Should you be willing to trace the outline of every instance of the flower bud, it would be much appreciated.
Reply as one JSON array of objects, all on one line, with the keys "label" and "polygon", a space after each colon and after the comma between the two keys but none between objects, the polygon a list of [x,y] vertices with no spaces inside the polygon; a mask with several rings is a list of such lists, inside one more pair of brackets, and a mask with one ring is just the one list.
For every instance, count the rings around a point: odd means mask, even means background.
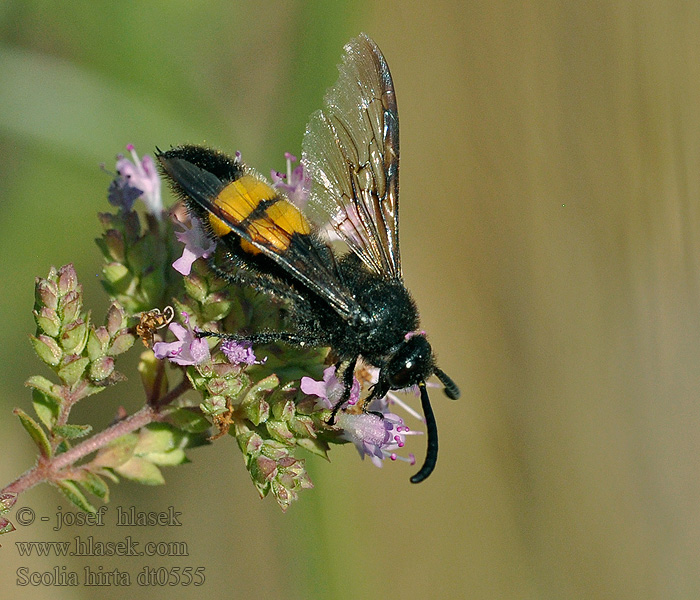
[{"label": "flower bud", "polygon": [[89,358],[83,357],[73,356],[57,373],[63,382],[68,385],[74,385],[79,380],[89,363]]},{"label": "flower bud", "polygon": [[63,352],[54,339],[45,335],[39,335],[39,336],[31,338],[34,349],[37,354],[42,361],[51,366],[57,366],[63,356]]},{"label": "flower bud", "polygon": [[77,319],[82,309],[82,295],[81,290],[71,290],[59,300],[59,311],[62,315],[64,323],[69,323]]},{"label": "flower bud", "polygon": [[80,354],[84,350],[87,339],[88,330],[87,325],[82,319],[78,319],[64,328],[60,339],[60,343],[65,352],[73,354]]},{"label": "flower bud", "polygon": [[126,326],[126,315],[124,310],[120,305],[115,302],[113,302],[110,307],[107,314],[106,323],[107,330],[110,336],[113,337],[122,329]]},{"label": "flower bud", "polygon": [[59,334],[61,323],[56,311],[45,306],[38,311],[34,311],[35,320],[39,329],[51,337],[55,337]]},{"label": "flower bud", "polygon": [[72,291],[78,291],[80,287],[78,283],[77,276],[73,264],[69,264],[62,267],[58,270],[58,286],[59,294],[62,296]]},{"label": "flower bud", "polygon": [[58,305],[58,288],[55,282],[47,279],[36,278],[35,287],[36,306],[38,307],[42,305],[55,310]]},{"label": "flower bud", "polygon": [[135,342],[135,336],[124,329],[122,332],[115,337],[109,349],[109,355],[115,356],[123,353],[129,350]]},{"label": "flower bud", "polygon": [[91,363],[89,374],[91,380],[96,381],[102,381],[111,375],[114,370],[114,359],[108,356],[104,356],[99,358]]},{"label": "flower bud", "polygon": [[124,263],[126,259],[125,246],[124,238],[121,233],[113,229],[109,229],[104,234],[102,240],[101,238],[103,252],[108,260],[112,260],[120,263]]},{"label": "flower bud", "polygon": [[110,339],[107,329],[103,326],[93,329],[91,329],[88,335],[87,349],[88,353],[88,357],[92,360],[94,360],[106,353]]}]

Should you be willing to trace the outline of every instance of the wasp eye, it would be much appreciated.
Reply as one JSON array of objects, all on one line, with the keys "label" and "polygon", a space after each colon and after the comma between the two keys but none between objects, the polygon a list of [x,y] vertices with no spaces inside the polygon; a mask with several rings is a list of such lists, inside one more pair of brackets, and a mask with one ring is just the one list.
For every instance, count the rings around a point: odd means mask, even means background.
[{"label": "wasp eye", "polygon": [[391,372],[388,377],[390,385],[392,389],[402,389],[411,385],[412,373],[412,362],[408,361],[403,367]]},{"label": "wasp eye", "polygon": [[434,370],[432,350],[425,337],[421,335],[414,335],[404,342],[390,360],[386,368],[386,377],[391,389],[402,389],[414,385],[430,376]]}]

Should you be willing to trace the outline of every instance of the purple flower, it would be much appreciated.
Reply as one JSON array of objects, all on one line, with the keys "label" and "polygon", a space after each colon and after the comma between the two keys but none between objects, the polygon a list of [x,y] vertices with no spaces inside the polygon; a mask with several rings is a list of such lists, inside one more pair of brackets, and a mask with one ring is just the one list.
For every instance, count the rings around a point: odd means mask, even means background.
[{"label": "purple flower", "polygon": [[262,364],[267,361],[267,357],[262,360],[257,360],[252,348],[251,342],[247,341],[238,341],[231,339],[226,339],[221,345],[221,349],[224,354],[231,364],[245,364],[249,365],[258,364]]},{"label": "purple flower", "polygon": [[135,202],[143,193],[140,189],[130,186],[130,180],[120,175],[116,175],[109,185],[108,192],[108,202],[114,206],[121,208],[125,212],[130,212]]},{"label": "purple flower", "polygon": [[195,217],[191,217],[190,221],[191,227],[179,221],[176,222],[183,227],[183,230],[175,233],[178,240],[185,245],[182,256],[172,263],[173,268],[181,274],[187,276],[190,274],[192,265],[197,258],[207,258],[213,253],[216,246],[216,241],[207,236],[199,219]]},{"label": "purple flower", "polygon": [[[317,407],[329,409],[333,408],[342,397],[344,386],[342,382],[336,377],[336,370],[334,366],[330,366],[323,371],[323,381],[317,381],[309,377],[302,377],[300,384],[300,388],[304,394],[318,396]],[[351,390],[350,397],[347,405],[353,406],[358,402],[360,395],[360,385],[357,379],[353,377],[353,384]]]},{"label": "purple flower", "polygon": [[343,437],[354,443],[361,457],[369,456],[375,466],[382,467],[382,461],[386,458],[393,460],[401,459],[415,465],[415,458],[412,453],[406,458],[398,456],[394,451],[405,446],[405,436],[417,434],[421,432],[412,432],[399,416],[389,412],[381,412],[382,417],[377,414],[368,412],[354,413],[342,411],[338,415],[338,424],[343,430]]},{"label": "purple flower", "polygon": [[176,337],[178,341],[172,342],[156,342],[153,347],[156,358],[161,359],[166,358],[175,364],[184,365],[194,365],[203,363],[210,359],[210,352],[206,339],[197,337],[195,330],[190,327],[188,313],[182,311],[182,315],[185,323],[184,327],[178,323],[174,322],[170,323],[169,329]]},{"label": "purple flower", "polygon": [[[116,166],[119,177],[113,184],[115,193],[112,198],[112,186],[110,186],[110,201],[113,205],[117,201],[132,197],[135,192],[132,190],[138,190],[139,194],[134,198],[130,200],[132,205],[134,200],[139,197],[143,199],[148,211],[159,219],[162,215],[163,208],[161,196],[161,182],[157,172],[153,158],[145,154],[141,160],[136,153],[133,144],[128,144],[127,148],[133,159],[133,163],[122,155],[119,155]],[[123,202],[115,205],[123,206]],[[130,210],[131,206],[125,209]]]},{"label": "purple flower", "polygon": [[273,187],[282,190],[296,207],[301,208],[305,206],[308,199],[311,184],[311,180],[302,163],[292,170],[292,163],[298,159],[290,153],[285,153],[287,165],[287,173],[285,174],[272,170],[271,175]]},{"label": "purple flower", "polygon": [[[383,399],[379,400],[380,406],[388,410],[392,405],[396,405],[418,420],[425,422],[424,418],[419,412],[414,409],[399,396],[396,391],[389,391]],[[371,383],[377,383],[379,374],[379,369],[371,366],[365,366],[365,370]],[[420,398],[419,386],[415,385],[410,387],[397,391],[401,393],[409,393]],[[439,387],[438,383],[426,382],[426,387]]]},{"label": "purple flower", "polygon": [[[412,415],[421,420],[421,416],[391,391],[386,397],[374,400],[368,408],[371,412],[363,412],[354,407],[339,411],[337,417],[337,425],[343,429],[343,439],[353,442],[363,459],[366,454],[376,466],[381,466],[384,459],[403,460],[415,465],[415,458],[412,453],[407,457],[398,456],[395,451],[404,447],[406,435],[422,434],[418,431],[413,431],[404,423],[403,419],[389,410],[390,404],[396,404],[404,408]],[[323,381],[317,381],[309,377],[302,378],[300,388],[306,394],[320,397],[317,407],[328,409],[334,407],[343,395],[343,383],[338,378],[335,372],[335,367],[331,366],[324,370]],[[358,379],[354,377],[348,408],[358,403],[360,396],[360,385]],[[366,366],[365,371],[371,382],[376,383],[379,371],[375,368]],[[413,391],[412,387],[404,391]]]}]

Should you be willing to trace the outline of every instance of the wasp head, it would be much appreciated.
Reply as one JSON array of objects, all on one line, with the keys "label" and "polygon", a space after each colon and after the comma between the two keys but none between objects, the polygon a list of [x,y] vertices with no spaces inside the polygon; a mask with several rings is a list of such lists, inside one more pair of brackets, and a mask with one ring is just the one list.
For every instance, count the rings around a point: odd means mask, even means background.
[{"label": "wasp head", "polygon": [[428,447],[425,461],[419,472],[410,479],[414,483],[421,482],[431,474],[437,462],[438,444],[437,427],[429,399],[425,381],[430,375],[435,374],[444,386],[445,394],[452,399],[457,399],[460,394],[459,388],[443,371],[436,367],[431,347],[424,334],[414,334],[407,337],[394,353],[381,371],[378,385],[380,393],[395,389],[402,389],[416,385],[419,387],[428,436]]},{"label": "wasp head", "polygon": [[420,333],[409,337],[401,344],[385,366],[384,373],[389,389],[402,389],[413,386],[426,379],[434,372],[434,363],[432,349],[425,336]]}]

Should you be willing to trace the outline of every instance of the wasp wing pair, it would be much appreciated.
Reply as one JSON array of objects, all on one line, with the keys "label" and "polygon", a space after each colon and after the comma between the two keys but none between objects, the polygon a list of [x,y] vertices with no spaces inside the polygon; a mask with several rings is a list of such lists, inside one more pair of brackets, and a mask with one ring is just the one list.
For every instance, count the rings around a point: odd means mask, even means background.
[{"label": "wasp wing pair", "polygon": [[[399,155],[398,113],[391,74],[381,51],[364,33],[346,45],[337,83],[327,92],[323,109],[312,114],[303,142],[303,164],[312,179],[307,213],[317,217],[314,225],[300,209],[239,160],[210,149],[196,146],[181,146],[158,154],[161,168],[192,215],[202,220],[209,235],[222,241],[226,256],[210,261],[214,269],[231,282],[249,284],[262,291],[289,300],[295,326],[293,331],[263,331],[244,338],[256,343],[283,341],[294,345],[329,346],[337,358],[336,368],[344,383],[344,395],[333,409],[330,424],[349,397],[358,358],[379,369],[379,377],[364,405],[392,390],[418,385],[428,433],[427,454],[422,468],[410,480],[415,483],[424,480],[435,468],[438,450],[437,428],[424,381],[434,374],[442,381],[447,396],[456,400],[460,391],[453,381],[435,365],[432,350],[424,334],[418,331],[418,311],[403,283],[399,247],[398,193]],[[342,255],[333,250],[320,224],[329,225],[350,250]]]}]

